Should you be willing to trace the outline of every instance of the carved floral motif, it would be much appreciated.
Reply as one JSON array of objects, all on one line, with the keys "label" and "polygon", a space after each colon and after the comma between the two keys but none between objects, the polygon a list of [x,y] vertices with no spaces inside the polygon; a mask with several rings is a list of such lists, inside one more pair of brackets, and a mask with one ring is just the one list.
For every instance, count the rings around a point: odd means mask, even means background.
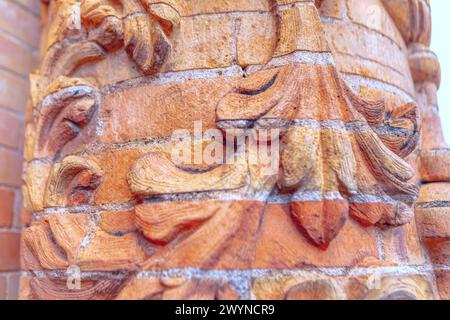
[{"label": "carved floral motif", "polygon": [[[394,118],[386,112],[383,102],[366,102],[355,96],[340,79],[333,67],[312,68],[302,64],[292,65],[255,74],[245,79],[237,91],[225,96],[217,108],[217,119],[220,126],[228,128],[242,124],[254,128],[268,128],[278,127],[284,131],[282,138],[280,172],[278,178],[277,187],[281,193],[287,192],[292,195],[291,204],[292,216],[309,238],[319,247],[326,248],[339,231],[349,214],[364,225],[397,226],[409,222],[413,215],[412,209],[401,201],[395,199],[407,198],[411,204],[417,196],[417,187],[407,182],[415,173],[398,155],[405,156],[415,149],[418,134],[415,105],[404,106]],[[269,85],[265,84],[257,95],[248,95],[248,87],[252,87],[254,83],[261,83],[261,77],[266,77],[269,71],[269,78],[276,79]]]},{"label": "carved floral motif", "polygon": [[90,122],[98,107],[98,89],[90,80],[71,77],[81,66],[102,60],[109,54],[123,48],[144,76],[155,73],[167,59],[171,49],[169,37],[179,22],[179,15],[173,8],[163,3],[151,4],[136,0],[118,1],[100,0],[54,1],[56,16],[50,28],[48,39],[48,49],[45,55],[39,72],[32,76],[32,100],[35,107],[36,153],[37,157],[53,157],[59,153],[67,143],[75,139]]},{"label": "carved floral motif", "polygon": [[[301,40],[294,27],[299,18],[294,11],[277,12],[277,4],[284,5],[286,1],[275,1],[273,11],[278,19],[278,43],[274,48],[272,61],[249,73],[223,97],[215,108],[216,124],[220,129],[279,129],[281,133],[280,166],[272,176],[265,176],[243,156],[236,163],[198,168],[182,167],[173,163],[165,152],[155,151],[139,156],[129,169],[127,182],[133,195],[134,209],[129,212],[114,212],[115,218],[128,227],[107,229],[102,226],[103,212],[47,216],[35,222],[24,233],[24,264],[30,270],[62,270],[75,263],[85,271],[124,272],[118,279],[83,280],[83,290],[75,292],[66,289],[62,278],[34,277],[30,284],[32,295],[39,298],[100,299],[140,297],[145,298],[238,298],[238,293],[225,281],[208,281],[181,277],[148,279],[144,286],[134,272],[195,265],[199,269],[222,268],[231,264],[237,269],[250,269],[252,265],[258,231],[271,197],[287,199],[292,220],[312,244],[325,252],[350,217],[364,226],[393,227],[408,223],[413,216],[412,204],[417,196],[417,187],[409,181],[415,172],[403,159],[415,149],[420,134],[415,104],[398,105],[394,112],[382,101],[365,101],[355,95],[340,77],[333,63],[312,64],[292,62],[280,66],[273,62]],[[93,121],[101,102],[101,94],[94,80],[73,75],[83,65],[95,63],[120,50],[124,50],[142,74],[148,76],[158,71],[170,55],[174,31],[180,23],[179,1],[127,0],[54,1],[60,12],[49,32],[48,50],[39,73],[33,76],[32,92],[35,117],[35,157],[54,158]],[[32,210],[91,205],[103,178],[103,170],[97,162],[82,157],[68,156],[52,165],[44,188],[29,201],[37,204]],[[349,298],[340,286],[326,280],[294,282],[280,291],[281,298]],[[311,40],[320,53],[329,51],[323,36],[318,35]],[[384,286],[396,296],[403,282],[385,279]],[[203,199],[202,195],[218,192],[226,199]],[[429,297],[427,289],[418,288],[416,297]],[[379,298],[380,292],[363,289],[367,296]],[[258,195],[259,202],[245,200]],[[28,180],[28,189],[37,188]],[[238,202],[232,199],[236,194],[241,196]],[[323,1],[314,1],[317,7]]]},{"label": "carved floral motif", "polygon": [[[410,206],[416,199],[418,190],[416,186],[407,182],[415,173],[403,159],[415,149],[419,135],[416,106],[409,104],[399,108],[393,113],[388,111],[383,101],[367,102],[355,96],[338,75],[334,66],[314,66],[292,63],[282,67],[270,67],[270,61],[264,70],[256,72],[243,79],[238,87],[224,97],[217,107],[216,115],[218,126],[223,128],[249,129],[278,128],[282,130],[279,173],[272,192],[290,195],[292,219],[297,223],[308,239],[320,248],[326,249],[339,232],[349,215],[365,226],[376,225],[383,227],[402,225],[409,222],[414,214]],[[222,179],[223,186],[214,185],[216,172],[225,168],[203,173],[187,173],[181,168],[173,168],[173,175],[159,169],[168,160],[150,161],[158,155],[148,155],[137,162],[130,172],[129,182],[132,190],[141,197],[151,197],[157,194],[164,194],[235,189],[240,187]],[[289,30],[296,16],[286,15],[280,21],[280,30]],[[278,41],[277,49],[284,47],[283,41],[291,44],[297,40],[290,38],[291,32]],[[170,188],[160,188],[162,181],[166,184],[175,184]],[[186,175],[190,176],[191,183],[187,183]]]}]

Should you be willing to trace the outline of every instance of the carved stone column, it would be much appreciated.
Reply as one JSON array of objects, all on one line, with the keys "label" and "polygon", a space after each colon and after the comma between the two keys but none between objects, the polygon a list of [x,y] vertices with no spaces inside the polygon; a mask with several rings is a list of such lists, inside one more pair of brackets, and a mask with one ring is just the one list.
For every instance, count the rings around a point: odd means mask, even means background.
[{"label": "carved stone column", "polygon": [[444,182],[450,182],[450,149],[446,143],[442,132],[437,96],[437,91],[440,84],[441,72],[439,62],[435,54],[429,49],[431,37],[431,17],[429,1],[385,1],[404,38],[408,45],[410,69],[414,80],[418,103],[421,115],[422,135],[419,150],[419,174],[423,183],[427,183],[422,186],[416,210],[418,225],[424,243],[433,264],[441,298],[450,299],[450,273],[447,267],[450,261],[448,253],[450,247],[449,204],[450,184]]},{"label": "carved stone column", "polygon": [[450,299],[450,273],[448,267],[450,260],[449,254],[450,242],[450,213],[449,209],[450,179],[450,149],[444,139],[442,131],[437,98],[437,93],[440,83],[441,72],[439,62],[436,56],[429,48],[431,37],[431,16],[428,0],[410,5],[405,21],[404,29],[409,40],[409,60],[415,84],[422,120],[422,137],[420,145],[420,176],[424,184],[421,189],[416,211],[418,223],[424,243],[433,262],[441,299]]},{"label": "carved stone column", "polygon": [[[416,173],[404,159],[414,151],[420,136],[416,99],[369,100],[358,96],[339,72],[317,8],[333,8],[327,1],[271,0],[126,0],[50,0],[44,21],[41,68],[32,75],[32,120],[27,124],[24,187],[26,207],[33,215],[33,222],[23,233],[22,256],[24,271],[21,294],[23,299],[199,299],[364,299],[437,298],[432,273],[406,272],[407,264],[393,263],[381,248],[380,234],[412,222],[418,187],[410,181]],[[256,161],[251,155],[266,146],[270,162]],[[177,162],[174,156],[180,147],[193,153]],[[214,154],[215,163],[196,156]],[[185,134],[174,138],[173,132]]]}]

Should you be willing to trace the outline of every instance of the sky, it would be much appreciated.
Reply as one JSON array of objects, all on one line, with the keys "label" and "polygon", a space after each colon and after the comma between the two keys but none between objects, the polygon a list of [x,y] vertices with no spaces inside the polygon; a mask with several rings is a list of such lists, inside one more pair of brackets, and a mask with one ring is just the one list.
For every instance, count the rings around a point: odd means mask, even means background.
[{"label": "sky", "polygon": [[450,143],[450,14],[450,0],[431,0],[432,18],[433,23],[431,48],[438,56],[441,64],[442,74],[442,79],[440,88],[438,94],[440,113],[443,128],[447,143]]}]

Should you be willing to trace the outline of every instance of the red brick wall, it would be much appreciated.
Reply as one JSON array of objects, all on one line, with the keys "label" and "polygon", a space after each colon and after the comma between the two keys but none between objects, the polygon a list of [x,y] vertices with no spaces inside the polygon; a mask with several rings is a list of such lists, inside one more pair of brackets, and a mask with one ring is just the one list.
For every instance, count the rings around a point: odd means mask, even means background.
[{"label": "red brick wall", "polygon": [[23,132],[25,108],[28,95],[28,75],[37,60],[39,35],[39,14],[40,0],[0,0],[0,299],[16,299],[18,294],[18,283],[20,271],[19,256],[19,248],[21,224],[21,175]]}]

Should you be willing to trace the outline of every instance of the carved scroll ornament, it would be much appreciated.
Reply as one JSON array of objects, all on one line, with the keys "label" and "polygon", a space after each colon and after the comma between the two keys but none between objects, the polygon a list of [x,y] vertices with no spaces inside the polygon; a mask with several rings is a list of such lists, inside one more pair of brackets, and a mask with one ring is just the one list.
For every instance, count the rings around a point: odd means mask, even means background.
[{"label": "carved scroll ornament", "polygon": [[[319,70],[307,65],[293,64],[288,66],[260,71],[243,80],[239,88],[224,97],[217,108],[218,126],[225,128],[254,128],[258,129],[277,128],[282,132],[280,156],[280,169],[272,193],[290,195],[292,217],[309,239],[320,248],[326,249],[331,241],[336,237],[349,215],[364,226],[377,225],[381,227],[398,226],[409,222],[414,213],[410,207],[417,197],[417,187],[407,182],[415,173],[401,158],[413,151],[418,140],[418,132],[415,106],[410,104],[400,108],[395,113],[388,113],[383,102],[366,102],[355,96],[339,77],[332,66],[323,67]],[[190,172],[176,166],[164,155],[156,153],[147,155],[139,159],[131,169],[129,179],[131,189],[140,197],[221,190],[235,190],[243,187],[243,177],[250,174],[248,166],[229,168],[229,165],[202,172]],[[161,212],[153,213],[138,207],[139,225],[158,225],[156,216],[162,218]],[[184,215],[173,215],[173,225],[186,223],[189,219]],[[316,88],[327,88],[321,92]]]},{"label": "carved scroll ornament", "polygon": [[[407,105],[395,115],[387,113],[383,102],[367,102],[357,98],[339,77],[333,67],[324,67],[319,70],[300,64],[288,66],[255,74],[244,80],[240,88],[223,99],[217,109],[218,126],[232,127],[234,123],[243,123],[254,128],[278,127],[283,130],[279,173],[277,187],[281,193],[287,192],[292,195],[291,210],[293,218],[309,238],[320,247],[326,248],[332,239],[336,236],[349,215],[364,225],[397,226],[408,222],[412,218],[413,210],[400,199],[410,203],[417,197],[417,187],[407,182],[415,173],[398,155],[405,156],[415,148],[418,136],[415,106]],[[248,95],[248,88],[261,81],[262,77],[276,80],[257,95]]]},{"label": "carved scroll ornament", "polygon": [[[291,63],[281,67],[271,67],[277,63],[269,63],[260,71],[255,72],[242,80],[239,86],[224,97],[217,107],[216,114],[218,126],[224,129],[264,129],[277,128],[281,130],[280,170],[273,182],[271,193],[289,197],[292,217],[309,240],[321,249],[326,249],[339,232],[349,215],[364,226],[376,225],[381,227],[398,226],[409,222],[413,216],[412,204],[416,199],[418,190],[416,186],[407,182],[415,175],[412,169],[403,159],[415,149],[419,136],[416,105],[412,104],[390,109],[383,101],[374,102],[364,101],[355,95],[340,78],[333,65],[312,66],[307,64]],[[193,185],[180,178],[187,174],[179,167],[173,175],[164,175],[165,184],[175,183],[179,186],[162,190],[159,182],[155,181],[155,171],[165,161],[147,161],[150,155],[138,161],[130,172],[130,187],[141,197],[153,197],[156,193],[151,190],[159,189],[161,194],[224,190],[206,182],[214,181],[215,171],[203,173],[191,173]],[[238,184],[229,190],[241,188]],[[281,24],[290,24],[289,19]],[[248,167],[246,175],[250,175]]]},{"label": "carved scroll ornament", "polygon": [[426,0],[416,0],[412,1],[400,0],[384,0],[383,2],[400,31],[408,47],[408,57],[411,74],[413,78],[422,121],[422,128],[419,160],[420,164],[419,172],[422,180],[427,182],[450,181],[450,149],[444,138],[439,112],[437,93],[441,80],[441,70],[439,60],[435,53],[430,50],[431,32],[432,27],[430,1]]},{"label": "carved scroll ornament", "polygon": [[153,74],[163,65],[170,53],[171,45],[169,38],[179,22],[179,15],[172,7],[162,3],[154,4],[136,0],[119,1],[99,0],[72,0],[51,2],[57,15],[51,25],[47,42],[48,47],[40,70],[32,76],[32,100],[35,107],[35,129],[36,133],[35,152],[37,157],[53,157],[59,153],[67,143],[76,138],[84,128],[90,122],[98,107],[98,88],[90,80],[72,76],[81,66],[104,59],[107,55],[121,49],[125,50],[142,74],[147,75]]},{"label": "carved scroll ornament", "polygon": [[[132,218],[133,230],[115,237],[89,223],[88,217],[67,215],[47,217],[36,223],[24,233],[25,249],[31,251],[25,264],[33,270],[48,270],[63,269],[74,263],[79,264],[84,270],[123,271],[131,273],[119,280],[88,281],[83,290],[75,293],[64,289],[58,280],[34,278],[31,283],[34,293],[41,298],[113,298],[135,293],[132,272],[171,266],[194,265],[199,268],[217,266],[217,257],[229,246],[237,256],[241,248],[256,242],[256,231],[246,226],[254,211],[263,212],[272,195],[288,199],[292,220],[311,243],[325,251],[350,217],[364,226],[390,227],[408,223],[414,214],[410,206],[417,198],[417,187],[407,181],[415,174],[403,158],[415,149],[419,133],[416,105],[408,104],[392,110],[382,101],[365,101],[356,96],[341,79],[332,63],[316,65],[293,62],[281,66],[270,63],[242,79],[216,106],[216,124],[221,129],[279,129],[281,133],[280,161],[278,171],[270,177],[260,177],[244,156],[234,164],[197,169],[176,166],[164,152],[154,152],[141,156],[130,168],[128,182],[137,202]],[[179,16],[172,6],[152,1],[126,1],[87,0],[66,2],[73,6],[69,11],[80,21],[76,28],[60,26],[59,33],[68,37],[51,45],[34,87],[38,155],[54,157],[87,126],[93,117],[100,100],[97,87],[87,80],[72,75],[80,65],[104,58],[108,53],[123,48],[145,76],[156,72],[164,63],[170,51],[170,35],[179,22]],[[77,157],[68,157],[53,166],[44,194],[44,207],[89,205],[102,179],[102,170],[95,162]],[[152,291],[143,298],[169,298],[192,297],[197,284],[183,279],[156,279]],[[197,195],[216,191],[253,196],[262,190],[263,198],[260,203],[248,203],[226,199],[203,201],[164,201],[165,197]],[[297,298],[305,290],[313,293],[324,291],[335,299],[342,296],[341,290],[320,281],[290,288],[282,298]],[[220,297],[226,285],[208,286],[213,298]],[[142,248],[146,240],[159,249],[149,254]],[[236,233],[241,238],[239,243],[228,244]],[[278,29],[289,30],[289,19]],[[249,267],[252,258],[244,257]],[[151,201],[160,196],[163,201]]]}]

